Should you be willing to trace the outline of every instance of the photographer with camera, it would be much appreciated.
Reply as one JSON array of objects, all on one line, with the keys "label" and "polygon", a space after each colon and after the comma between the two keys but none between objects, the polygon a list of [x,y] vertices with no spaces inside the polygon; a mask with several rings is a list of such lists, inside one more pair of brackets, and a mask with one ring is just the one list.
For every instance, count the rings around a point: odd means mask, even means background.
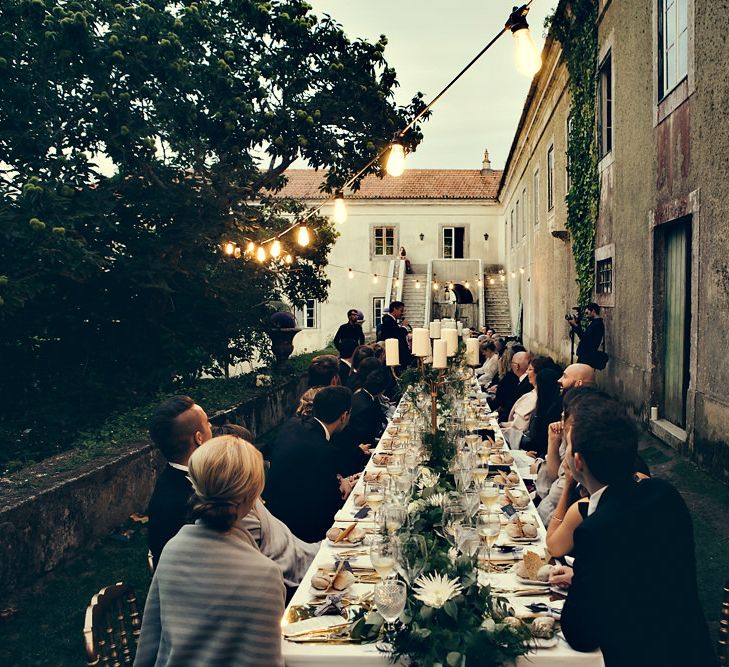
[{"label": "photographer with camera", "polygon": [[599,304],[592,302],[586,305],[585,316],[589,323],[583,331],[577,314],[572,315],[568,314],[564,316],[571,328],[571,336],[577,335],[580,341],[577,347],[577,363],[583,363],[600,370],[605,368],[608,358],[607,354],[599,349],[605,334],[604,320],[600,317],[600,308]]}]

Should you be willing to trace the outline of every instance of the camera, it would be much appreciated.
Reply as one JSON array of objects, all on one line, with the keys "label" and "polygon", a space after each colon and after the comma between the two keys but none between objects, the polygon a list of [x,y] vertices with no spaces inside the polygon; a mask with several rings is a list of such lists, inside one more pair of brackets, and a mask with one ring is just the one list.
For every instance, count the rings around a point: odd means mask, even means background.
[{"label": "camera", "polygon": [[566,313],[568,314],[565,314],[564,318],[566,321],[570,321],[575,320],[577,316],[574,314]]}]

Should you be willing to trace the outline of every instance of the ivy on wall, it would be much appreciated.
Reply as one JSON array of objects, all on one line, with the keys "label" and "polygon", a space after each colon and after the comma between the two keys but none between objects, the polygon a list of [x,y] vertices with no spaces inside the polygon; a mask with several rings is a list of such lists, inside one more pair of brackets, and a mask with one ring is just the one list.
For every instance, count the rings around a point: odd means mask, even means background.
[{"label": "ivy on wall", "polygon": [[547,19],[547,26],[562,46],[563,55],[569,74],[569,87],[572,102],[568,152],[571,186],[566,198],[567,204],[567,228],[570,234],[579,290],[579,305],[583,307],[591,300],[594,286],[594,266],[595,232],[599,202],[599,188],[596,125],[597,59],[597,0],[573,0],[569,2],[560,2],[554,14]]}]

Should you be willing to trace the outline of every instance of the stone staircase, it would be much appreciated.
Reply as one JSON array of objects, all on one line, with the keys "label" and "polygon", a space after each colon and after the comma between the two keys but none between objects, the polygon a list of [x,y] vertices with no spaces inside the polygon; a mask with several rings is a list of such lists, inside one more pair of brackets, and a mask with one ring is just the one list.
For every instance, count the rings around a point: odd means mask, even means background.
[{"label": "stone staircase", "polygon": [[[425,319],[426,278],[426,274],[415,273],[411,274],[405,274],[403,279],[402,300],[405,305],[405,317],[413,328],[419,327],[423,327]],[[416,287],[416,281],[419,281],[419,288]]]},{"label": "stone staircase", "polygon": [[489,284],[488,276],[484,276],[485,321],[487,327],[493,327],[498,336],[508,336],[512,335],[512,330],[507,283],[502,281],[497,278],[494,284]]}]

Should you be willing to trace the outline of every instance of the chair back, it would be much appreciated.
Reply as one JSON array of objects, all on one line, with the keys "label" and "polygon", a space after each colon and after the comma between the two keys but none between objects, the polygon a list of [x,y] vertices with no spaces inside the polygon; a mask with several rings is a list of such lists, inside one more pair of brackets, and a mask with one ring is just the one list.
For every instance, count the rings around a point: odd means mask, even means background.
[{"label": "chair back", "polygon": [[720,615],[717,651],[720,665],[724,666],[729,664],[728,647],[729,649],[729,579],[727,579],[724,585],[723,592],[723,598]]},{"label": "chair back", "polygon": [[104,588],[92,597],[86,611],[84,630],[85,647],[88,666],[103,665],[107,667],[119,667],[133,664],[141,628],[141,617],[138,611],[135,590],[130,586],[120,582]]}]

